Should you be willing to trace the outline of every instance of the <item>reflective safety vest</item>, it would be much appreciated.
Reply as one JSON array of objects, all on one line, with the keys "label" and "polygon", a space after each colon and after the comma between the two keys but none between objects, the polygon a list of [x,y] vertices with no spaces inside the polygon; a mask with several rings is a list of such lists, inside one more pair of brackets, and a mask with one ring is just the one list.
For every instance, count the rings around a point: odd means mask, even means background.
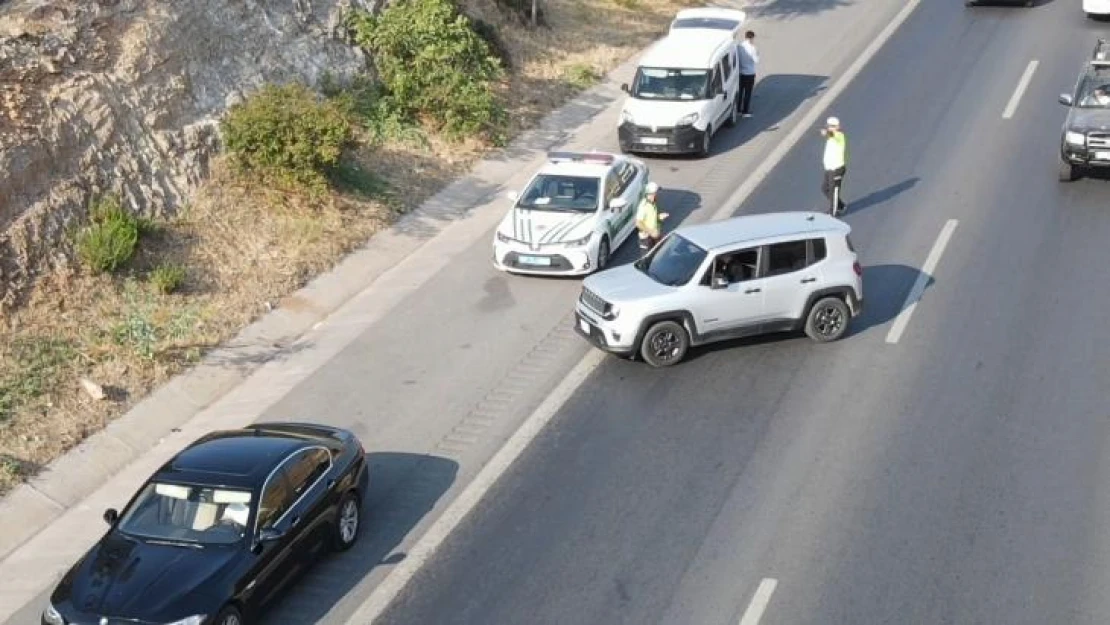
[{"label": "reflective safety vest", "polygon": [[824,169],[828,171],[839,169],[846,166],[846,137],[843,132],[836,130],[828,137],[826,141],[823,159]]},{"label": "reflective safety vest", "polygon": [[659,213],[657,205],[646,197],[640,201],[637,211],[636,220],[638,228],[642,237],[651,236],[655,236],[659,233],[660,225]]}]

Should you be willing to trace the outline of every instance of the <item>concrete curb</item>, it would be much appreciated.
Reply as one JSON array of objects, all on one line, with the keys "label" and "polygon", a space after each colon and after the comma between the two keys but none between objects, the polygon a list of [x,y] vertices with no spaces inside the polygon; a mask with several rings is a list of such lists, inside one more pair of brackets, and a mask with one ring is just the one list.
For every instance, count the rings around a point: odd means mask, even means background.
[{"label": "concrete curb", "polygon": [[356,296],[372,286],[386,271],[466,217],[470,210],[500,193],[504,184],[528,163],[540,160],[549,149],[572,138],[572,131],[602,112],[620,95],[617,76],[630,74],[639,51],[598,84],[547,115],[536,128],[522,134],[508,146],[487,154],[467,175],[446,186],[417,209],[375,235],[333,267],[281,301],[277,308],[248,325],[226,344],[208,353],[200,364],[171,378],[97,433],[48,465],[41,473],[0,499],[0,552],[0,562],[130,464],[239,385],[264,364],[281,359],[299,339]]}]

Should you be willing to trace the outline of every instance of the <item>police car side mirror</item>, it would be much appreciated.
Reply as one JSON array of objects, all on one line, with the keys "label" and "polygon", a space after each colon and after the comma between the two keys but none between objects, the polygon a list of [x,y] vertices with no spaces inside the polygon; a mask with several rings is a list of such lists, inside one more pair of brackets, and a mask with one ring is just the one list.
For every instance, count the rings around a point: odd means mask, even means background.
[{"label": "police car side mirror", "polygon": [[1069,94],[1061,94],[1058,100],[1060,104],[1067,106],[1071,106],[1073,103],[1073,97]]}]

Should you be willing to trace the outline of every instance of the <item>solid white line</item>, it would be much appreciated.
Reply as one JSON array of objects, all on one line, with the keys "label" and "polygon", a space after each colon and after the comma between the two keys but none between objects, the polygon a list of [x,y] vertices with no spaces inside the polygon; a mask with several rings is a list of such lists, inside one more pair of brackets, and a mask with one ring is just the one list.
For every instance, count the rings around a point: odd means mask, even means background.
[{"label": "solid white line", "polygon": [[[485,494],[539,433],[576,389],[607,355],[599,350],[592,349],[522,425],[501,450],[487,463],[473,480],[411,548],[404,559],[376,586],[370,595],[347,621],[347,625],[369,625],[380,616],[448,536],[477,504]],[[815,105],[794,130],[776,148],[730,197],[711,219],[718,220],[728,216],[755,188],[809,128],[821,113],[846,86],[918,5],[921,0],[908,0],[907,4]]]},{"label": "solid white line", "polygon": [[1008,103],[1002,115],[1003,119],[1011,119],[1016,109],[1022,96],[1027,88],[1038,65],[1038,60],[1032,60],[1028,65]]},{"label": "solid white line", "polygon": [[740,620],[739,625],[758,625],[763,614],[777,585],[777,580],[770,578],[764,578],[758,586],[748,607]]},{"label": "solid white line", "polygon": [[[731,217],[740,205],[755,188],[785,156],[804,135],[810,132],[818,119],[879,50],[893,35],[919,4],[921,0],[908,0],[903,8],[854,61],[836,83],[831,86],[775,149],[722,205],[712,217],[712,221]],[[819,167],[819,162],[814,166]]]},{"label": "solid white line", "polygon": [[945,249],[958,223],[957,219],[949,219],[942,229],[932,249],[927,257],[924,265],[904,304],[903,308],[897,317],[886,338],[887,343],[896,344],[904,331]]},{"label": "solid white line", "polygon": [[375,589],[367,599],[347,621],[351,625],[368,625],[378,618],[442,543],[479,502],[486,493],[538,435],[577,388],[607,356],[602,350],[592,349],[553,391],[495,455],[407,553],[405,557]]}]

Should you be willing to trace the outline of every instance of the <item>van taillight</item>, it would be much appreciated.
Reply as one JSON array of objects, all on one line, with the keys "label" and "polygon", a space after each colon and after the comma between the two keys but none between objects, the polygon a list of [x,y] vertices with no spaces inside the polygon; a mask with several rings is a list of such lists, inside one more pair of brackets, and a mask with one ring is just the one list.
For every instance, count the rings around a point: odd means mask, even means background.
[{"label": "van taillight", "polygon": [[857,275],[858,276],[862,277],[863,273],[861,265],[857,262],[853,262],[853,269]]}]

